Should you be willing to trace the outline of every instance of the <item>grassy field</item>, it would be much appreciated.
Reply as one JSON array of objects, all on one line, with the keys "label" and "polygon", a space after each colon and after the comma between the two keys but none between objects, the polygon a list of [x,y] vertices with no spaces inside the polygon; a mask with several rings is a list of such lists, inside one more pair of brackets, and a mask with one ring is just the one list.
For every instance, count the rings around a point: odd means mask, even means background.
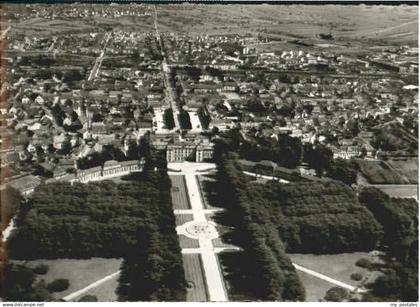
[{"label": "grassy field", "polygon": [[225,34],[234,33],[254,35],[258,33],[266,36],[284,40],[301,39],[309,39],[318,44],[320,33],[331,33],[336,39],[333,43],[340,45],[345,42],[372,40],[396,43],[417,41],[417,6],[371,6],[361,5],[353,6],[331,5],[265,5],[214,5],[210,6],[196,5],[188,5],[178,6],[172,5],[158,6],[159,23],[161,31],[176,32],[187,32],[192,35],[220,33]]},{"label": "grassy field", "polygon": [[79,297],[74,300],[77,301],[82,297],[86,295],[92,295],[97,297],[99,302],[113,302],[118,300],[118,297],[116,293],[116,290],[118,286],[118,280],[119,276],[116,276],[111,279],[105,282],[97,287],[90,290],[85,293]]},{"label": "grassy field", "polygon": [[411,181],[403,174],[392,167],[385,161],[367,160],[356,159],[356,161],[359,166],[361,174],[366,178],[369,183],[374,184],[407,184]]},{"label": "grassy field", "polygon": [[170,177],[172,185],[171,192],[172,200],[174,208],[175,209],[190,209],[189,199],[187,193],[187,191],[185,183],[185,179],[183,175],[171,175]]},{"label": "grassy field", "polygon": [[399,173],[407,178],[410,183],[418,183],[418,160],[416,159],[406,159],[404,160],[391,160],[387,161],[388,166],[389,165]]},{"label": "grassy field", "polygon": [[202,302],[207,301],[207,293],[203,270],[202,269],[201,259],[199,254],[183,254],[183,260],[184,268],[186,279],[189,285],[190,285],[187,291],[187,302]]},{"label": "grassy field", "polygon": [[79,19],[77,23],[73,20],[51,20],[38,17],[24,20],[17,23],[10,23],[13,33],[23,33],[28,36],[33,35],[49,35],[63,33],[89,32],[87,31],[95,32],[101,32],[104,30],[95,26],[86,24],[82,19]]},{"label": "grassy field", "polygon": [[192,239],[183,235],[178,235],[180,246],[182,248],[199,248],[199,241],[195,239]]},{"label": "grassy field", "polygon": [[[122,260],[118,259],[92,258],[84,260],[74,259],[39,260],[29,261],[25,262],[27,266],[32,268],[40,264],[45,264],[49,266],[48,274],[44,275],[39,275],[40,279],[44,279],[46,283],[52,282],[54,280],[60,278],[64,278],[69,280],[70,284],[69,288],[66,290],[55,294],[56,299],[60,299],[72,293],[81,289],[98,280],[119,270]],[[117,281],[111,282],[112,280],[95,289],[92,289],[89,293],[93,291],[100,301],[116,300],[115,292],[117,285]]]},{"label": "grassy field", "polygon": [[[373,262],[380,261],[379,258],[371,253],[361,252],[356,252],[354,253],[347,253],[331,255],[294,254],[288,254],[293,263],[300,265],[306,268],[311,269],[327,276],[356,287],[365,284],[372,282],[381,274],[377,271],[370,271],[355,265],[356,261],[362,258],[367,258]],[[303,272],[297,271],[300,279],[305,288],[306,294],[306,301],[311,302],[321,301],[324,298],[326,291],[335,285]],[[354,281],[349,277],[354,273],[360,273],[363,277],[361,281]]]},{"label": "grassy field", "polygon": [[[418,19],[417,6],[391,6],[377,5],[373,6],[361,5],[267,5],[184,5],[157,5],[159,31],[165,33],[186,33],[190,35],[235,34],[254,36],[258,35],[287,43],[284,45],[266,46],[268,50],[283,50],[293,48],[289,43],[298,39],[317,45],[329,44],[331,48],[339,48],[344,51],[353,49],[362,51],[365,47],[365,42],[370,41],[395,44],[416,43],[418,34]],[[148,16],[102,17],[93,16],[85,19],[65,18],[58,20],[53,20],[36,17],[16,22],[11,22],[13,29],[20,33],[42,35],[53,33],[102,32],[106,26],[117,30],[153,32],[153,15]],[[318,35],[322,33],[330,33],[335,37],[333,41],[322,40]],[[18,10],[19,6],[7,5],[6,9]]]},{"label": "grassy field", "polygon": [[327,290],[334,286],[330,283],[303,272],[297,271],[298,276],[302,283],[305,289],[305,302],[316,302],[321,301],[324,297]]},{"label": "grassy field", "polygon": [[381,190],[385,193],[392,197],[403,198],[414,198],[418,199],[418,185],[373,185],[377,188]]},{"label": "grassy field", "polygon": [[185,223],[193,220],[193,215],[191,214],[175,214],[175,219],[177,227],[178,226],[183,225]]},{"label": "grassy field", "polygon": [[[14,32],[17,33],[23,33],[28,36],[33,35],[42,35],[90,32],[103,32],[105,27],[111,27],[116,30],[137,31],[151,32],[154,30],[153,21],[153,16],[149,15],[150,16],[122,16],[118,17],[92,16],[88,18],[65,18],[53,19],[53,20],[40,17],[33,17],[23,20],[9,22],[7,25],[11,25]],[[6,10],[11,12],[15,11],[19,11],[22,9],[22,5],[5,4],[7,5],[1,6]]]},{"label": "grassy field", "polygon": [[354,273],[360,273],[364,278],[369,277],[370,273],[367,269],[362,268],[355,265],[356,261],[361,258],[376,259],[371,254],[364,252],[357,252],[353,253],[347,253],[327,255],[301,254],[288,254],[292,261],[294,263],[304,267],[315,271],[353,286],[358,286],[361,281],[355,281],[350,278],[350,275]]}]

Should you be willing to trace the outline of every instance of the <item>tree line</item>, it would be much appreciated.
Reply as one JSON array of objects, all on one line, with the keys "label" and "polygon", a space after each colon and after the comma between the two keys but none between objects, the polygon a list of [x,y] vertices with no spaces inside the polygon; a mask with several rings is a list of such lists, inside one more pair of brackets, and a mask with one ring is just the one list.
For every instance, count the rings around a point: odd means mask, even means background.
[{"label": "tree line", "polygon": [[245,181],[242,174],[238,172],[238,164],[224,157],[218,164],[217,181],[221,203],[227,204],[227,214],[230,218],[228,223],[236,228],[235,243],[241,246],[244,250],[235,265],[238,273],[230,279],[234,287],[249,293],[258,300],[269,301],[282,301],[286,300],[303,301],[305,297],[304,289],[290,260],[286,254],[278,235],[271,229],[253,220],[249,204],[250,200],[247,194]]},{"label": "tree line", "polygon": [[172,108],[167,108],[169,109],[165,109],[163,116],[163,118],[164,124],[166,129],[172,129],[175,127],[175,123],[173,115],[173,111]]},{"label": "tree line", "polygon": [[382,235],[382,228],[368,209],[360,204],[353,190],[344,184],[336,181],[318,182],[305,182],[286,184],[271,181],[265,184],[257,184],[242,174],[240,165],[236,160],[237,154],[228,153],[223,155],[217,164],[217,186],[218,202],[228,210],[221,219],[225,224],[236,227],[230,239],[244,249],[242,262],[240,257],[234,265],[240,266],[229,277],[234,287],[245,293],[250,291],[257,300],[304,300],[304,290],[286,253],[335,253],[373,250],[377,245]]},{"label": "tree line", "polygon": [[365,300],[372,301],[404,301],[409,302],[418,301],[418,202],[414,199],[393,198],[376,188],[372,187],[367,187],[362,190],[359,195],[360,202],[368,208],[383,227],[384,233],[382,244],[386,249],[387,253],[385,273],[368,286],[371,288],[371,293],[365,296]]}]

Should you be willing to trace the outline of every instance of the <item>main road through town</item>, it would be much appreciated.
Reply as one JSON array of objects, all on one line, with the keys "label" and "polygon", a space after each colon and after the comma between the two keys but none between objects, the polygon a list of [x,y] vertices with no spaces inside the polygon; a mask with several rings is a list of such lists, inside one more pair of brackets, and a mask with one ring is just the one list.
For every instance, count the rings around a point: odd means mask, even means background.
[{"label": "main road through town", "polygon": [[156,36],[156,40],[158,41],[161,52],[162,58],[163,56],[162,63],[162,71],[164,75],[164,84],[166,93],[165,94],[165,98],[173,113],[173,117],[174,119],[175,125],[174,129],[179,131],[180,127],[178,116],[178,108],[176,102],[175,95],[175,91],[172,86],[170,79],[171,67],[167,63],[167,55],[158,28],[158,20],[157,11],[155,5],[154,12],[154,24]]},{"label": "main road through town", "polygon": [[11,30],[11,26],[9,26],[1,33],[0,38],[0,40],[4,40],[6,37],[7,33]]},{"label": "main road through town", "polygon": [[89,81],[90,81],[98,75],[99,69],[102,63],[103,57],[104,57],[106,48],[109,40],[111,36],[111,32],[109,32],[105,35],[103,47],[101,52],[97,59],[96,59],[93,67],[89,75],[88,80]]}]

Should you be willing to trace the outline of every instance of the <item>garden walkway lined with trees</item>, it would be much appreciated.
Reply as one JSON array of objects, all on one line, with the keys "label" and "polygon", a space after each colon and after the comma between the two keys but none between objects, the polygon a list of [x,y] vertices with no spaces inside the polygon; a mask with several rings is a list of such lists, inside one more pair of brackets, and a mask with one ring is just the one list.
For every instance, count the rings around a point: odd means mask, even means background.
[{"label": "garden walkway lined with trees", "polygon": [[177,233],[199,241],[199,248],[186,248],[182,249],[182,253],[199,253],[201,257],[206,283],[210,301],[223,302],[228,300],[224,284],[224,282],[214,248],[212,243],[212,239],[217,238],[219,235],[213,222],[207,220],[206,213],[212,212],[209,209],[205,210],[202,200],[196,176],[196,174],[204,174],[201,171],[211,168],[215,168],[215,165],[204,163],[172,163],[168,164],[168,168],[178,171],[176,172],[169,172],[169,174],[184,175],[186,184],[187,192],[191,206],[191,210],[174,210],[175,214],[182,214],[186,211],[193,214],[193,220],[177,227]]},{"label": "garden walkway lined with trees", "polygon": [[[235,250],[234,248],[217,248],[212,246],[211,238],[220,237],[214,227],[215,223],[207,221],[206,214],[220,212],[225,209],[220,208],[204,209],[203,202],[197,181],[196,175],[204,175],[216,167],[214,164],[194,163],[185,162],[181,163],[168,163],[169,175],[181,175],[185,176],[186,187],[191,209],[174,209],[174,214],[193,214],[194,220],[177,227],[178,234],[184,235],[190,238],[199,240],[200,248],[182,248],[182,254],[200,254],[203,260],[202,264],[204,269],[206,282],[208,286],[208,292],[210,295],[210,301],[222,301],[221,298],[227,301],[229,297],[216,297],[222,293],[220,292],[224,283],[217,260],[213,258],[215,254]],[[298,270],[315,277],[354,292],[364,292],[364,290],[317,272],[315,270],[293,263],[293,267]],[[195,225],[197,231],[203,231],[200,235],[191,232]],[[240,248],[236,248],[236,251],[240,251]],[[217,267],[213,266],[217,263]],[[288,181],[281,181],[285,183]]]}]

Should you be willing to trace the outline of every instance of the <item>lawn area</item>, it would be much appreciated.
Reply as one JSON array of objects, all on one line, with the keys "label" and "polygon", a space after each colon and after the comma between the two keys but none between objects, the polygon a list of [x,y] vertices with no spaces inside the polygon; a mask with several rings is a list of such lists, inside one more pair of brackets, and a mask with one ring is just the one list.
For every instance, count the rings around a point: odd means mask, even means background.
[{"label": "lawn area", "polygon": [[199,248],[199,242],[198,240],[187,237],[184,235],[179,235],[179,243],[181,248]]},{"label": "lawn area", "polygon": [[[69,280],[70,285],[68,289],[64,291],[55,293],[55,298],[60,299],[72,293],[81,289],[98,280],[119,270],[121,265],[122,259],[92,258],[83,260],[75,259],[65,259],[45,260],[41,259],[32,261],[15,261],[19,263],[24,263],[29,267],[33,268],[40,264],[45,264],[49,266],[49,269],[46,275],[39,275],[39,279],[44,279],[47,284],[59,278],[64,278]],[[99,301],[108,301],[110,298],[116,300],[115,291],[118,283],[117,280],[112,282],[110,281],[95,289],[90,290],[89,292],[95,292]]]},{"label": "lawn area", "polygon": [[76,301],[77,301],[82,297],[86,295],[92,295],[97,297],[98,298],[98,302],[109,302],[118,301],[118,297],[116,293],[116,290],[118,286],[118,280],[119,276],[116,276],[109,280],[108,280],[102,284],[88,291],[75,300]]},{"label": "lawn area", "polygon": [[185,179],[183,175],[170,175],[171,185],[172,183],[171,193],[172,201],[174,209],[190,209],[189,199],[187,193],[185,182]]},{"label": "lawn area", "polygon": [[372,274],[368,270],[355,265],[356,261],[362,258],[375,259],[369,253],[363,252],[357,252],[353,253],[347,253],[327,255],[301,254],[288,254],[292,261],[294,263],[304,267],[315,271],[353,286],[357,286],[360,285],[360,281],[355,281],[350,278],[350,275],[354,273],[360,273],[365,278],[370,276]]},{"label": "lawn area", "polygon": [[368,180],[369,183],[374,184],[406,184],[410,183],[408,178],[404,176],[392,167],[385,161],[380,161],[366,160],[356,159],[357,164],[359,165],[360,171],[364,177]]},{"label": "lawn area", "polygon": [[14,30],[18,33],[24,32],[26,34],[30,35],[35,33],[40,34],[48,35],[60,33],[84,31],[98,31],[98,28],[96,26],[90,25],[84,22],[75,22],[68,20],[57,21],[53,20],[43,19],[45,18],[34,17],[36,18],[30,18],[12,25]]},{"label": "lawn area", "polygon": [[327,290],[335,286],[328,282],[320,279],[301,271],[297,271],[298,276],[302,283],[305,289],[305,298],[306,296],[305,302],[316,302],[321,301],[324,297]]},{"label": "lawn area", "polygon": [[409,182],[413,184],[417,184],[418,182],[418,160],[416,159],[408,159],[404,160],[391,160],[387,161],[388,165],[389,165],[396,171],[404,177],[408,179]]},{"label": "lawn area", "polygon": [[184,224],[185,223],[193,220],[193,215],[191,214],[175,214],[176,227]]},{"label": "lawn area", "polygon": [[207,301],[207,293],[203,270],[202,268],[201,259],[199,254],[183,254],[183,262],[185,273],[186,280],[189,286],[187,288],[187,302],[202,302]]},{"label": "lawn area", "polygon": [[418,198],[418,186],[416,185],[374,185],[374,186],[382,191],[392,197],[403,198]]}]

